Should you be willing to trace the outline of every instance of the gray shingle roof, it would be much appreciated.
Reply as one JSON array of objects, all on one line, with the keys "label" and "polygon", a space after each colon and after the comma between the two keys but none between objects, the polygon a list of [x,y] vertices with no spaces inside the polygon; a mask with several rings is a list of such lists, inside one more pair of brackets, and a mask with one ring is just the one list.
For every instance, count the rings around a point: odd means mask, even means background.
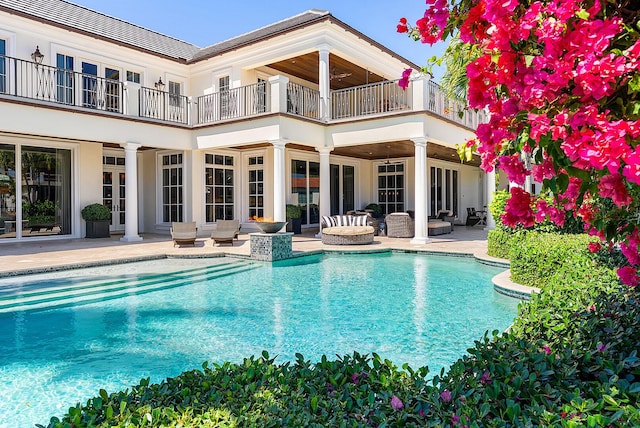
[{"label": "gray shingle roof", "polygon": [[304,26],[317,21],[323,20],[332,15],[327,11],[313,9],[297,15],[252,31],[212,45],[202,49],[191,59],[194,60],[199,60],[204,58],[211,57],[236,48],[250,44],[299,27]]},{"label": "gray shingle roof", "polygon": [[311,10],[295,16],[212,45],[202,49],[197,46],[107,15],[64,0],[0,0],[0,10],[32,18],[51,24],[107,39],[117,43],[175,59],[183,59],[187,61],[201,60],[290,30],[331,16],[328,11]]}]

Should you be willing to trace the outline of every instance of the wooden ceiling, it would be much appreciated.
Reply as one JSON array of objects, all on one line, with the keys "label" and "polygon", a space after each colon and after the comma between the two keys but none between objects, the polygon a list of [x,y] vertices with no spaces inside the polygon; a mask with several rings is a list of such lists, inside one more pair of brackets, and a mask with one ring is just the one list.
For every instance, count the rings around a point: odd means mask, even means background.
[{"label": "wooden ceiling", "polygon": [[[336,55],[330,53],[329,58],[330,88],[334,90],[383,81],[384,77],[380,76],[350,62]],[[319,54],[317,51],[269,64],[268,66],[282,72],[316,84],[319,84]]]},{"label": "wooden ceiling", "polygon": [[[352,157],[370,160],[389,159],[410,157],[414,157],[415,153],[414,143],[411,141],[400,141],[352,146],[335,148],[331,153],[337,155]],[[427,143],[427,157],[440,160],[459,163],[460,159],[455,149],[443,146],[433,143]],[[480,157],[475,154],[470,162],[465,162],[465,164],[476,167],[480,166]]]},{"label": "wooden ceiling", "polygon": [[[390,159],[414,157],[415,151],[413,142],[404,140],[406,141],[398,141],[382,143],[361,145],[335,148],[330,154],[336,155],[361,159],[372,160]],[[427,157],[431,159],[436,159],[456,163],[460,163],[460,159],[455,149],[443,146],[433,143],[427,143]],[[296,144],[287,144],[286,148],[291,149],[316,152],[313,147]],[[271,145],[268,143],[262,143],[249,146],[243,146],[233,147],[240,150],[252,148],[267,147]],[[464,162],[467,165],[479,167],[481,161],[479,155],[473,155],[473,159],[469,162]]]}]

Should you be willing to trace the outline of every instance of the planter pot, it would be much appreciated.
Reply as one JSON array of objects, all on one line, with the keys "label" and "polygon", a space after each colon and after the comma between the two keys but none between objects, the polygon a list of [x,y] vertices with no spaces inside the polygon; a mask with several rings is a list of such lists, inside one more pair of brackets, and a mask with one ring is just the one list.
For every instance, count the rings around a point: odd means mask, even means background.
[{"label": "planter pot", "polygon": [[292,232],[295,234],[301,234],[301,229],[302,219],[300,218],[287,218],[287,226],[286,231],[288,232]]},{"label": "planter pot", "polygon": [[86,238],[106,238],[110,237],[110,233],[109,229],[111,221],[107,220],[95,220],[93,221],[86,221]]}]

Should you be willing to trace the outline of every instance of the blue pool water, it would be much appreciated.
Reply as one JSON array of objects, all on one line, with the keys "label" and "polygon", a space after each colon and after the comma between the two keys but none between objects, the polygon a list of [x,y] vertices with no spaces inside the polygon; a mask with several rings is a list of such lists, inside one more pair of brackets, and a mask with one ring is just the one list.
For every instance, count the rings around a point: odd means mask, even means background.
[{"label": "blue pool water", "polygon": [[[49,416],[64,414],[69,406],[97,395],[100,387],[112,392],[124,389],[147,376],[154,382],[200,366],[202,362],[242,361],[244,357],[266,350],[280,362],[294,359],[297,351],[313,362],[326,355],[375,352],[399,365],[407,361],[414,368],[428,364],[433,375],[456,360],[487,330],[506,330],[517,314],[518,300],[498,294],[492,289],[491,278],[502,270],[479,264],[472,260],[450,257],[387,253],[367,255],[334,255],[310,256],[272,264],[240,262],[227,259],[168,259],[0,280],[0,296],[39,302],[40,309],[14,311],[0,300],[0,416],[0,427],[21,427],[48,422]],[[42,286],[70,297],[85,289],[90,302],[47,308],[62,303],[56,298],[41,295]],[[98,284],[109,284],[120,291],[99,302]],[[133,281],[137,288],[120,287],[122,279]]]}]

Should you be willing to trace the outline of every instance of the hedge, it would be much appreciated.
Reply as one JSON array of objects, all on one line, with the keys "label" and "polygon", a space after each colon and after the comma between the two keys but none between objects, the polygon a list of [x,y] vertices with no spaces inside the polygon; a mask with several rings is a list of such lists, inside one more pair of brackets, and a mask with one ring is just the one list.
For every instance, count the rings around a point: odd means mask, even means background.
[{"label": "hedge", "polygon": [[[621,289],[611,266],[583,250],[584,238],[542,236],[536,245],[531,234],[518,251],[518,256],[534,264],[523,268],[523,275],[540,282],[542,292],[520,308],[520,315],[508,332],[485,334],[449,370],[433,375],[425,368],[399,367],[374,355],[350,355],[311,363],[299,354],[295,362],[278,364],[266,352],[259,358],[247,358],[240,364],[207,365],[154,385],[144,380],[130,390],[109,394],[105,390],[85,404],[72,407],[62,420],[52,418],[48,427],[156,427],[333,426],[355,427],[454,426],[482,427],[505,426],[523,427],[530,426],[640,426],[640,360],[637,355],[640,344],[640,305],[635,290]],[[547,277],[533,276],[537,265]],[[525,264],[512,258],[513,265]],[[540,248],[548,248],[549,258]]]}]

